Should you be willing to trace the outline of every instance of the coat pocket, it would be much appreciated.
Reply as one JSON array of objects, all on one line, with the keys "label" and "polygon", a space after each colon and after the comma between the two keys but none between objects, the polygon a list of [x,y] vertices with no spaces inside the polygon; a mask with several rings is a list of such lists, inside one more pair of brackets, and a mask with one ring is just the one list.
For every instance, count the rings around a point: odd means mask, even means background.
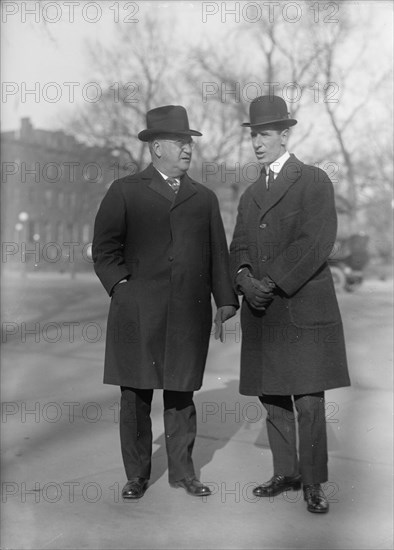
[{"label": "coat pocket", "polygon": [[280,223],[288,223],[292,221],[292,220],[296,218],[300,218],[302,210],[303,209],[299,208],[297,209],[292,211],[284,216],[281,216],[279,219]]},{"label": "coat pocket", "polygon": [[289,313],[291,322],[296,326],[302,328],[308,328],[321,327],[333,325],[341,322],[341,318],[334,287],[332,280],[324,277],[323,279],[311,280],[294,295],[289,299]]}]

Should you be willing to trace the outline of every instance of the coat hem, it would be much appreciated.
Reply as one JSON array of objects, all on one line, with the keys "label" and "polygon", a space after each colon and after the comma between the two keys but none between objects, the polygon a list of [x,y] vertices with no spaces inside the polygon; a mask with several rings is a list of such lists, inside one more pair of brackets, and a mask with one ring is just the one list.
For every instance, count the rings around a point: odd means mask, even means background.
[{"label": "coat hem", "polygon": [[148,386],[140,384],[125,382],[127,383],[121,383],[118,381],[112,381],[104,380],[102,384],[109,385],[114,385],[120,387],[131,387],[136,389],[147,390],[164,390],[168,391],[189,392],[193,392],[197,391],[201,389],[202,385],[192,388],[185,388],[179,389],[179,387],[176,388],[172,387],[163,387],[163,385],[155,385],[153,384]]},{"label": "coat hem", "polygon": [[271,395],[277,395],[286,396],[297,395],[318,393],[318,392],[345,387],[350,387],[352,382],[348,382],[338,383],[333,385],[327,386],[321,386],[309,388],[297,389],[291,392],[286,392],[284,393],[276,391],[263,390],[256,394],[256,388],[252,389],[240,389],[239,391],[241,395],[250,396]]}]

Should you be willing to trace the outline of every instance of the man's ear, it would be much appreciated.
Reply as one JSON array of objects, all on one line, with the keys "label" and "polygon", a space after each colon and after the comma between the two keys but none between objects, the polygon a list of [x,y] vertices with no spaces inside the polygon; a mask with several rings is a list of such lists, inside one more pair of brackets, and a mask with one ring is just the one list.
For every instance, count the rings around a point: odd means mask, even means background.
[{"label": "man's ear", "polygon": [[152,143],[152,152],[154,153],[157,158],[161,158],[162,155],[161,146],[160,142],[157,140],[153,140]]},{"label": "man's ear", "polygon": [[282,145],[286,145],[289,137],[289,129],[287,128],[281,132],[281,143]]}]

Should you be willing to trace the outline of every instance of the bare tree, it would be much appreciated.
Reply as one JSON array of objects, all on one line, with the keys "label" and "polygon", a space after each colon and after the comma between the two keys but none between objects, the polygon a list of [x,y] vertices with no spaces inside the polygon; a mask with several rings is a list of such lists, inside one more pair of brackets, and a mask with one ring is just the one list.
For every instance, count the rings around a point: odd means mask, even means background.
[{"label": "bare tree", "polygon": [[[324,105],[334,141],[329,140],[331,151],[337,154],[342,170],[343,193],[348,202],[350,218],[357,224],[358,213],[376,201],[380,202],[387,192],[387,188],[392,186],[392,170],[386,168],[392,165],[392,148],[377,146],[377,140],[387,144],[387,138],[391,143],[392,139],[384,129],[384,119],[381,120],[380,131],[377,131],[382,111],[379,104],[380,100],[384,101],[384,94],[381,93],[392,79],[391,63],[387,63],[381,58],[379,66],[374,68],[368,58],[368,52],[374,37],[369,28],[368,21],[356,20],[348,13],[344,12],[337,24],[323,35],[315,34],[314,42],[319,51],[319,63],[322,75],[326,82],[336,87],[340,92],[340,99],[332,102],[329,96],[331,92],[329,85],[324,91]],[[342,55],[347,48],[351,51],[351,46],[358,42],[354,39],[357,33],[362,37],[352,55]],[[368,79],[365,79],[365,67],[368,67]],[[357,73],[364,75],[362,81]],[[385,183],[382,188],[382,179]]]},{"label": "bare tree", "polygon": [[[282,94],[289,104],[291,117],[295,117],[301,109],[307,110],[308,105],[313,103],[313,88],[320,72],[319,57],[324,46],[312,47],[312,41],[307,38],[312,36],[307,20],[295,26],[283,20],[275,19],[271,22],[265,19],[252,26],[245,23],[231,30],[227,36],[225,49],[217,50],[210,41],[204,45],[196,48],[193,58],[193,72],[189,73],[189,83],[201,82],[202,90],[206,92],[205,99],[200,106],[200,119],[209,136],[208,144],[201,147],[200,154],[203,160],[226,164],[237,162],[241,164],[253,159],[248,132],[241,131],[240,124],[249,118],[249,103],[258,95],[271,93]],[[303,142],[310,137],[315,120],[312,117],[293,141],[293,146]],[[232,181],[234,201],[243,187]],[[310,87],[309,95],[304,92]]]},{"label": "bare tree", "polygon": [[138,132],[145,127],[145,112],[151,108],[162,104],[182,103],[189,111],[191,126],[203,132],[204,137],[197,141],[193,167],[200,166],[200,174],[208,166],[215,165],[213,183],[229,190],[234,211],[240,192],[251,182],[239,173],[243,166],[255,160],[248,135],[240,126],[248,117],[250,101],[258,95],[272,92],[283,96],[289,106],[290,115],[300,120],[289,145],[309,163],[320,163],[334,180],[340,175],[340,185],[335,188],[343,197],[356,224],[366,219],[368,207],[386,201],[392,185],[392,177],[389,128],[384,123],[383,105],[387,96],[392,96],[390,85],[391,65],[389,59],[379,59],[379,65],[371,55],[374,37],[367,18],[341,4],[338,19],[314,18],[319,3],[306,1],[302,3],[305,17],[294,23],[278,17],[271,21],[266,17],[254,24],[242,23],[230,26],[226,36],[219,39],[214,35],[201,35],[201,42],[192,45],[176,42],[170,25],[162,25],[162,20],[149,14],[131,33],[128,28],[119,26],[112,50],[96,44],[90,46],[92,75],[105,91],[99,102],[85,105],[73,119],[72,129],[87,141],[106,146],[115,153],[124,165],[131,164],[133,170],[139,170],[146,159],[146,147],[137,138]]},{"label": "bare tree", "polygon": [[138,132],[145,127],[145,115],[148,110],[164,103],[169,103],[176,98],[175,74],[171,67],[172,49],[171,38],[165,28],[161,27],[158,19],[148,15],[131,31],[125,26],[120,26],[113,49],[109,49],[97,43],[87,45],[93,72],[92,76],[103,91],[99,101],[85,105],[75,114],[70,122],[70,129],[85,141],[103,146],[114,152],[125,166],[129,166],[131,171],[139,171],[146,157],[146,145],[137,138]]}]

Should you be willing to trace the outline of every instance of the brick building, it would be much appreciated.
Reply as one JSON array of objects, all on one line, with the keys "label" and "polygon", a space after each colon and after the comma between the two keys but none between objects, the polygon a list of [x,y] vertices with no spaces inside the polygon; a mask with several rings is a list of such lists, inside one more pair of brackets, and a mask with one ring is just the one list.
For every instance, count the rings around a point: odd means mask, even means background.
[{"label": "brick building", "polygon": [[[127,174],[130,170],[120,168],[119,158],[106,148],[89,146],[81,143],[73,136],[64,132],[35,129],[28,118],[22,118],[20,130],[1,133],[2,180],[2,268],[20,268],[23,272],[53,270],[73,272],[91,270],[90,245],[93,235],[94,218],[101,200],[112,180]],[[223,170],[219,164],[211,176],[204,168],[204,163],[194,161],[189,174],[214,190],[218,196],[228,240],[230,242],[235,222],[239,196],[254,178],[248,171],[246,179],[239,165]],[[339,224],[338,238],[347,236],[354,230],[346,206],[337,195]]]},{"label": "brick building", "polygon": [[54,270],[74,272],[91,268],[89,245],[92,239],[94,218],[99,204],[110,183],[116,178],[124,175],[115,156],[108,149],[88,146],[62,131],[52,131],[35,129],[28,118],[23,118],[19,131],[1,133],[2,179],[2,256],[3,268],[21,267],[25,270]]}]

